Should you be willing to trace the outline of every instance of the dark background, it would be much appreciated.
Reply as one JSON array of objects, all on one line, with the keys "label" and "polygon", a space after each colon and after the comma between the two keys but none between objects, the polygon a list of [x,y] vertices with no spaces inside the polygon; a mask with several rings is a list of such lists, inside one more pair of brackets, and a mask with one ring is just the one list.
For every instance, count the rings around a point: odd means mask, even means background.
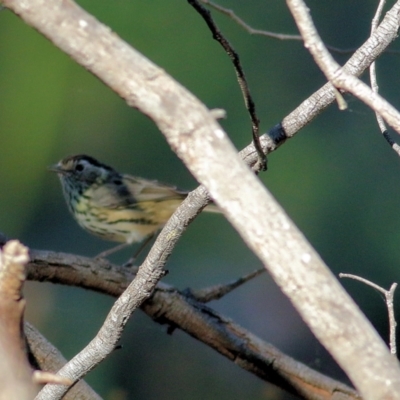
[{"label": "dark background", "polygon": [[[0,230],[32,248],[68,252],[91,256],[113,246],[80,230],[66,209],[57,178],[45,170],[47,166],[70,154],[87,153],[123,172],[163,181],[187,189],[196,188],[196,182],[172,151],[152,121],[127,106],[117,95],[10,12],[3,9],[0,18]],[[335,273],[344,272],[358,274],[386,287],[400,278],[399,159],[380,135],[373,113],[355,98],[347,97],[349,109],[341,113],[335,104],[269,158],[269,170],[260,177]],[[237,367],[204,345],[176,330],[172,336],[139,311],[135,313],[122,338],[123,349],[114,353],[88,376],[87,380],[105,399],[289,399],[293,398]],[[228,117],[220,123],[239,150],[251,142],[250,124],[231,64],[196,12],[185,1],[169,0],[136,1],[118,0],[112,2],[84,0],[80,4],[199,97],[210,108],[224,108]],[[267,131],[326,81],[301,42],[276,40],[249,35],[228,18],[213,12],[221,29],[240,55],[261,120],[262,131]],[[345,378],[268,275],[264,275],[210,305],[257,335],[310,366],[339,379]],[[261,266],[230,225],[220,215],[201,215],[184,234],[167,265],[170,274],[164,280],[180,289],[197,288],[229,281]],[[113,302],[112,298],[75,288],[30,282],[26,284],[27,317],[70,359],[95,335]],[[357,48],[368,36],[377,1],[356,0],[318,1],[307,1],[319,32],[326,43],[341,48]],[[218,3],[234,10],[253,27],[283,33],[298,33],[283,0],[226,1]],[[385,339],[388,335],[386,310],[380,295],[359,283],[344,281],[344,285]],[[379,59],[377,67],[380,91],[394,106],[399,107],[399,55],[387,53]],[[132,249],[111,257],[114,262],[123,262],[132,253]],[[350,55],[335,55],[342,65]]]}]

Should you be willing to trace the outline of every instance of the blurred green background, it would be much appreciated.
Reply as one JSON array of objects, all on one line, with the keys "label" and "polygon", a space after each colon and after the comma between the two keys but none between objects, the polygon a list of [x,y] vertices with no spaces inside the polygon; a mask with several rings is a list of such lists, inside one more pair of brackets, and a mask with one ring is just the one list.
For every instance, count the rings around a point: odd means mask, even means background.
[{"label": "blurred green background", "polygon": [[[9,11],[4,9],[0,14],[0,230],[30,247],[93,256],[113,245],[89,235],[78,227],[66,209],[57,177],[45,171],[47,166],[70,154],[87,153],[123,172],[163,181],[188,189],[196,188],[196,182],[171,150],[151,120],[130,108],[108,88]],[[304,233],[333,271],[358,274],[386,287],[400,279],[399,159],[380,135],[372,112],[353,97],[347,97],[349,108],[341,113],[335,104],[269,158],[269,170],[260,177]],[[178,331],[171,335],[140,312],[136,312],[122,338],[123,349],[114,353],[86,378],[105,399],[290,399],[294,398],[243,371],[202,344]],[[171,0],[101,2],[94,0],[84,0],[80,4],[189,89],[209,107],[226,109],[228,118],[220,122],[239,150],[251,142],[250,125],[228,56],[212,38],[203,21],[186,2]],[[269,129],[326,81],[300,42],[279,41],[249,35],[228,18],[213,12],[216,20],[241,57],[264,131]],[[339,379],[346,379],[266,273],[211,305],[257,335],[310,366]],[[181,289],[188,287],[198,288],[229,281],[261,266],[223,217],[216,215],[201,215],[184,234],[166,267],[170,272],[165,281]],[[27,317],[69,358],[78,352],[96,333],[113,302],[112,298],[75,288],[30,282],[26,284]],[[339,0],[333,2],[307,1],[318,29],[326,43],[341,48],[357,47],[367,38],[377,1]],[[260,1],[221,0],[219,4],[233,9],[253,27],[283,33],[297,33],[284,1]],[[344,285],[386,340],[388,332],[385,306],[379,295],[361,284],[345,280]],[[378,61],[377,70],[381,93],[399,109],[399,55],[385,54]],[[114,262],[123,263],[131,253],[132,249],[111,257]],[[334,55],[342,65],[350,55]]]}]

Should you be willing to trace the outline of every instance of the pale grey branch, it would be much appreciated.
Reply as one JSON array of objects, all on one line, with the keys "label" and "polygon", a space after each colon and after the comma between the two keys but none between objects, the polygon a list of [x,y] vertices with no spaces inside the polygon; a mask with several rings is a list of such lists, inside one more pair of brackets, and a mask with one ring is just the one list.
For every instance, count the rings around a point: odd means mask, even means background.
[{"label": "pale grey branch", "polygon": [[[315,28],[305,3],[301,0],[287,0],[287,3],[294,17],[300,32],[304,40],[305,47],[308,48],[314,59],[329,81],[337,88],[349,92],[360,99],[386,120],[389,125],[400,134],[400,113],[390,103],[344,68],[343,68],[335,61],[326,48],[318,34]],[[399,23],[400,16],[396,15],[397,23]]]}]

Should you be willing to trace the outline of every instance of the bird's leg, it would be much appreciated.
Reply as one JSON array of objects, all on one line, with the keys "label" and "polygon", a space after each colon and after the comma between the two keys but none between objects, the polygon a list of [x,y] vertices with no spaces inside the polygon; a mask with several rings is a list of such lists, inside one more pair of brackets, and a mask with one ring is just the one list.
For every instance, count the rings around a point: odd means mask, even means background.
[{"label": "bird's leg", "polygon": [[121,250],[130,245],[129,243],[123,243],[121,244],[116,246],[110,249],[104,251],[95,256],[96,259],[108,257],[110,255],[120,250]]},{"label": "bird's leg", "polygon": [[154,237],[156,233],[152,233],[154,234],[149,235],[145,240],[140,246],[139,248],[134,254],[123,266],[125,267],[129,267],[133,266],[133,265],[140,253],[144,250]]}]

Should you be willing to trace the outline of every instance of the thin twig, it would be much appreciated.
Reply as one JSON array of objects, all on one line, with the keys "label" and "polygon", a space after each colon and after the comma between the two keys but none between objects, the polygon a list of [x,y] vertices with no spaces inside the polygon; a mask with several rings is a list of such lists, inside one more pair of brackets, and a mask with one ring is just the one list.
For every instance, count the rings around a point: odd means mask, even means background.
[{"label": "thin twig", "polygon": [[[303,41],[301,35],[279,33],[265,30],[258,29],[254,28],[247,23],[241,18],[231,9],[226,8],[220,5],[208,0],[199,0],[204,4],[229,17],[230,18],[251,35],[257,35],[280,40]],[[326,44],[327,49],[333,52],[340,54],[350,54],[355,52],[358,48],[356,47],[345,49]],[[386,49],[384,53],[396,54],[400,54],[400,50],[392,49]]]},{"label": "thin twig", "polygon": [[252,27],[248,24],[241,18],[231,9],[226,8],[220,5],[208,0],[198,0],[201,2],[229,17],[235,22],[249,33],[253,35],[258,35],[272,38],[282,40],[287,40],[304,41],[300,35],[286,34],[278,33],[264,30],[256,29]]},{"label": "thin twig", "polygon": [[[271,38],[281,40],[303,41],[302,35],[286,34],[278,33],[259,29],[255,29],[248,24],[241,18],[231,9],[226,8],[220,5],[208,0],[198,0],[205,4],[225,15],[226,15],[243,28],[251,35],[257,35]],[[342,54],[346,54],[353,53],[357,48],[342,49],[330,45],[326,45],[328,49],[336,53]]]},{"label": "thin twig", "polygon": [[[371,34],[373,34],[378,27],[379,23],[386,0],[380,0],[378,7],[374,16],[371,23]],[[379,92],[379,87],[377,82],[376,71],[376,62],[374,61],[369,68],[370,74],[371,87],[374,92],[377,93]],[[376,114],[377,122],[382,134],[387,131],[385,123],[382,117],[377,113]]]},{"label": "thin twig", "polygon": [[245,283],[265,272],[265,268],[260,268],[227,284],[221,284],[201,289],[188,289],[187,292],[199,302],[206,303],[211,301],[220,299]]},{"label": "thin twig", "polygon": [[366,279],[352,274],[340,273],[338,277],[344,278],[348,278],[352,279],[357,280],[377,290],[382,293],[385,297],[389,320],[389,337],[390,351],[392,355],[396,356],[397,352],[396,337],[396,327],[397,325],[395,317],[393,300],[394,298],[394,293],[397,286],[397,282],[392,284],[389,290],[387,290],[372,282]]},{"label": "thin twig", "polygon": [[69,386],[73,383],[70,379],[63,377],[59,376],[54,373],[37,370],[35,370],[32,378],[34,383],[42,385],[51,383],[52,384],[62,385]]},{"label": "thin twig", "polygon": [[239,55],[233,48],[227,39],[223,35],[215,23],[211,16],[211,13],[196,0],[188,0],[188,2],[202,17],[206,23],[213,35],[213,38],[219,42],[232,61],[237,76],[238,82],[244,98],[245,105],[249,113],[252,125],[252,134],[254,145],[258,155],[258,164],[253,168],[257,172],[261,170],[264,171],[267,169],[267,162],[265,153],[263,152],[259,137],[259,124],[260,122],[257,116],[255,104],[250,93],[249,87],[241,64]]}]

